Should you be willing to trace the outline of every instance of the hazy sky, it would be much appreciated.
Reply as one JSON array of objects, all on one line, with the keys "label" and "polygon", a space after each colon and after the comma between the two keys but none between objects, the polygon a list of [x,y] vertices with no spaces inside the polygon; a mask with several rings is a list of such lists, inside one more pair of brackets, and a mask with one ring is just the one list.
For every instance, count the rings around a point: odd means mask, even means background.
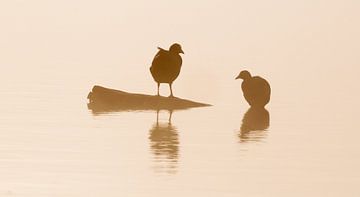
[{"label": "hazy sky", "polygon": [[119,59],[118,55],[128,51],[136,50],[142,53],[153,49],[153,45],[167,45],[175,41],[181,42],[185,48],[195,50],[204,50],[208,52],[219,51],[219,54],[234,51],[238,54],[242,53],[245,47],[249,50],[260,50],[248,45],[262,41],[262,48],[272,48],[272,44],[285,45],[296,44],[298,48],[312,41],[314,45],[327,43],[330,48],[338,48],[339,42],[344,42],[348,47],[352,47],[349,42],[360,42],[354,39],[359,35],[359,13],[360,3],[354,0],[340,1],[287,1],[283,0],[267,1],[133,1],[86,1],[80,0],[48,1],[44,0],[22,1],[1,1],[0,6],[1,38],[1,52],[9,58],[20,55],[23,59],[34,58],[41,54],[43,58],[52,60],[56,58],[60,59],[95,53],[103,61],[102,56],[114,56],[113,59]]},{"label": "hazy sky", "polygon": [[191,68],[191,72],[186,69],[182,72],[196,73],[206,69],[211,71],[207,75],[211,77],[222,71],[232,77],[245,65],[256,73],[265,73],[269,76],[273,76],[280,71],[286,73],[300,70],[305,75],[316,77],[323,75],[334,77],[340,72],[345,71],[341,74],[359,73],[360,29],[360,2],[355,0],[330,1],[320,0],[288,1],[284,0],[262,1],[164,1],[124,1],[106,0],[102,1],[74,0],[52,1],[40,0],[24,1],[6,0],[0,2],[0,22],[1,26],[0,37],[0,66],[10,73],[11,77],[14,71],[24,75],[44,69],[69,69],[73,71],[82,70],[84,66],[93,71],[117,68],[116,72],[124,71],[123,75],[132,68],[138,70],[147,69],[141,73],[145,76],[150,77],[147,70],[157,46],[166,48],[173,42],[181,43],[185,52],[184,61],[184,68]]}]

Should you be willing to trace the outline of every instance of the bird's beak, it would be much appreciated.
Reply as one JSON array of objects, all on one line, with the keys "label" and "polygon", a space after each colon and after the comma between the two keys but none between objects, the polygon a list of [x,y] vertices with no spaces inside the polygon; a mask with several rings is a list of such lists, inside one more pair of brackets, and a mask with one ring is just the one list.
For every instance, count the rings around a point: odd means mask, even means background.
[{"label": "bird's beak", "polygon": [[180,53],[184,54],[183,50],[181,48]]},{"label": "bird's beak", "polygon": [[240,76],[237,76],[235,79],[235,80],[240,79]]}]

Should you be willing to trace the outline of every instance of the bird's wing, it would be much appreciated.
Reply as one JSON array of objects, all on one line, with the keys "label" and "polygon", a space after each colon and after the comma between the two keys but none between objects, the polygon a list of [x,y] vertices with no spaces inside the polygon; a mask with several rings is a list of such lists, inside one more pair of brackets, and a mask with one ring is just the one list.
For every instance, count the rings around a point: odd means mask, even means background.
[{"label": "bird's wing", "polygon": [[242,83],[242,89],[245,97],[247,101],[251,103],[252,102],[257,98],[259,97],[259,92],[262,93],[264,89],[263,86],[262,80],[255,77],[252,78],[247,80]]},{"label": "bird's wing", "polygon": [[161,55],[166,53],[167,51],[159,47],[158,48],[159,50],[154,57],[154,60]]},{"label": "bird's wing", "polygon": [[253,76],[252,84],[253,82],[253,87],[259,91],[260,92],[262,92],[268,94],[270,93],[270,86],[268,82],[264,79],[260,77],[256,77],[258,76],[254,77]]},{"label": "bird's wing", "polygon": [[155,56],[152,62],[152,66],[150,67],[155,67],[159,69],[166,69],[166,67],[169,63],[171,60],[171,58],[169,52],[166,50],[159,48],[160,50],[158,52]]}]

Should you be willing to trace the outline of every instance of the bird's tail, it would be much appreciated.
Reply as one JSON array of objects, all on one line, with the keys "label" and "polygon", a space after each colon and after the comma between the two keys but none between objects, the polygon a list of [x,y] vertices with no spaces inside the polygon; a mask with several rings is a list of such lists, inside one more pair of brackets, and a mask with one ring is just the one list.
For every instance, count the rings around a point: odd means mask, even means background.
[{"label": "bird's tail", "polygon": [[166,50],[160,47],[156,47],[160,50],[164,50],[162,51]]}]

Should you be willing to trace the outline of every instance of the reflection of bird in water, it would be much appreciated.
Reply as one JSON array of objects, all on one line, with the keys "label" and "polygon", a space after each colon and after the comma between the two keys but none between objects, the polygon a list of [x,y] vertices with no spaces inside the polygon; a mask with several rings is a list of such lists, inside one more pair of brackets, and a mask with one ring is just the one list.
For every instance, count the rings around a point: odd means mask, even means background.
[{"label": "reflection of bird in water", "polygon": [[269,113],[265,108],[261,108],[251,107],[244,115],[243,119],[242,120],[242,125],[241,125],[239,137],[240,137],[240,142],[254,141],[258,141],[266,136],[264,132],[269,126],[270,117]]},{"label": "reflection of bird in water", "polygon": [[149,138],[151,143],[151,149],[155,157],[154,158],[155,162],[164,163],[168,166],[165,168],[172,169],[176,168],[176,164],[178,160],[179,150],[179,142],[178,135],[176,127],[172,126],[171,122],[172,110],[170,113],[169,119],[167,123],[159,123],[158,119],[159,111],[157,111],[157,118],[156,122],[150,130],[149,132],[150,134]]},{"label": "reflection of bird in water", "polygon": [[271,89],[269,83],[264,79],[258,76],[256,76],[252,77],[250,73],[245,70],[240,72],[240,74],[235,78],[238,79],[240,78],[244,80],[243,81],[241,86],[243,93],[244,96],[249,105],[255,107],[263,107],[268,103],[270,99]]},{"label": "reflection of bird in water", "polygon": [[159,47],[158,46],[159,51],[155,56],[152,62],[152,64],[150,68],[150,71],[154,79],[157,83],[157,94],[159,97],[159,91],[160,83],[168,83],[170,88],[170,93],[171,91],[170,97],[173,97],[172,85],[173,81],[177,78],[180,72],[182,63],[182,59],[180,55],[178,54],[183,53],[184,53],[180,45],[180,44],[175,43],[168,49],[170,50],[165,50]]}]

